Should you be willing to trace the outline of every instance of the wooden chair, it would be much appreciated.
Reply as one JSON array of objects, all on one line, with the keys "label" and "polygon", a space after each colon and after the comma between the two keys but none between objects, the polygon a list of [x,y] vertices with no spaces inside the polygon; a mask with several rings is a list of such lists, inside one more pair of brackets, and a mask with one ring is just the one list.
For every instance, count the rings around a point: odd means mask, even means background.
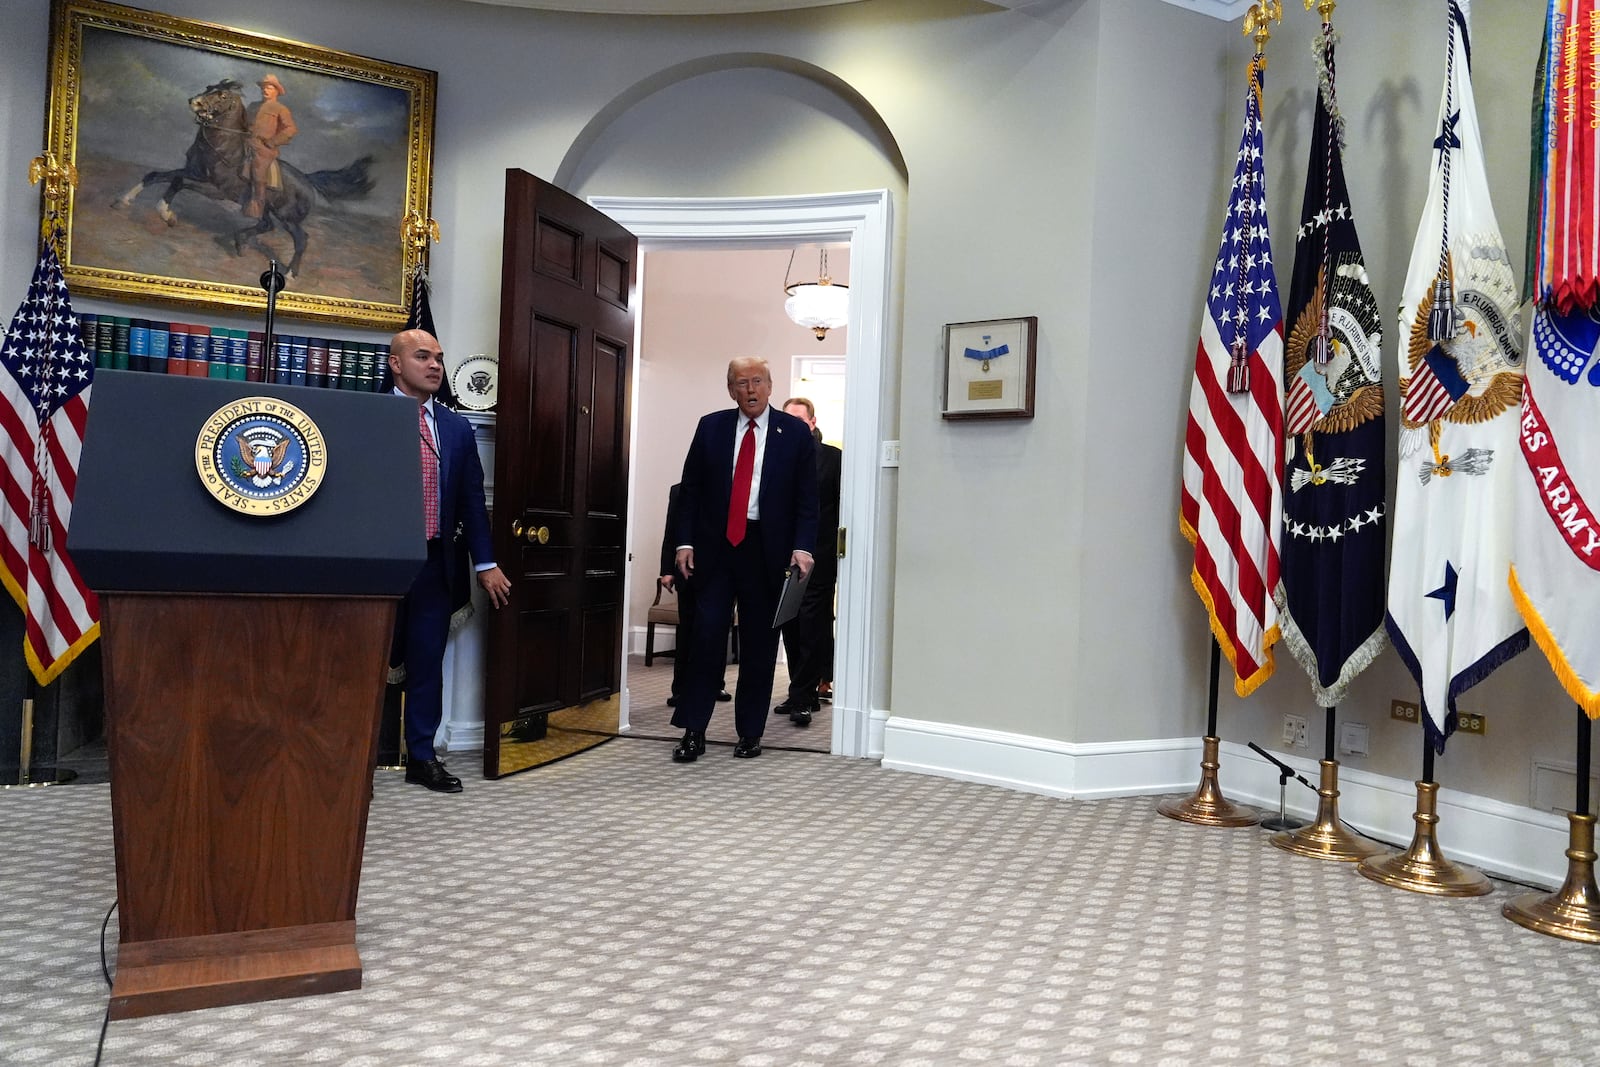
[{"label": "wooden chair", "polygon": [[679,611],[677,599],[674,595],[667,604],[662,604],[663,587],[658,583],[653,602],[647,613],[647,630],[645,656],[645,667],[650,667],[657,655],[665,657],[676,657],[676,649],[656,653],[654,649],[655,629],[658,624],[672,625],[676,633],[679,621]]},{"label": "wooden chair", "polygon": [[[661,603],[663,588],[658,584],[653,602],[647,613],[647,628],[645,658],[645,667],[651,667],[654,657],[676,657],[677,648],[657,653],[654,649],[655,627],[659,624],[672,625],[677,630],[679,623],[679,606],[676,597],[666,604]],[[730,663],[739,664],[738,615],[736,607],[730,634]]]}]

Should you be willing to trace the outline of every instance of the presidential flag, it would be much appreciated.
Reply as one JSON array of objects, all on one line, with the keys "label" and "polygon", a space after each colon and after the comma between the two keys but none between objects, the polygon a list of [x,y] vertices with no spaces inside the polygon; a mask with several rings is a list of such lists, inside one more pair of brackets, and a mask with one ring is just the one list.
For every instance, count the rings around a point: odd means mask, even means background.
[{"label": "presidential flag", "polygon": [[0,489],[4,501],[0,508],[0,578],[25,615],[23,653],[35,680],[42,686],[53,680],[99,635],[98,604],[65,550],[94,370],[94,357],[85,350],[54,246],[47,242],[25,297],[12,320],[0,352]]},{"label": "presidential flag", "polygon": [[1248,696],[1270,676],[1274,667],[1272,647],[1279,638],[1278,611],[1272,595],[1279,582],[1278,540],[1282,517],[1283,428],[1283,325],[1270,248],[1262,146],[1261,99],[1265,61],[1259,54],[1250,62],[1245,121],[1221,240],[1201,325],[1185,438],[1179,529],[1194,546],[1191,582],[1207,608],[1212,632],[1234,671],[1234,691]]},{"label": "presidential flag", "polygon": [[1341,703],[1347,686],[1384,648],[1384,562],[1386,542],[1386,474],[1381,319],[1363,260],[1342,166],[1343,123],[1335,95],[1333,30],[1324,24],[1317,50],[1320,84],[1286,320],[1285,374],[1288,379],[1286,429],[1289,434],[1278,603],[1286,648],[1310,676],[1315,700],[1325,708]]},{"label": "presidential flag", "polygon": [[[1448,0],[1446,70],[1434,143],[1428,195],[1402,294],[1397,355],[1403,409],[1387,617],[1390,638],[1419,686],[1429,742],[1440,752],[1455,727],[1457,698],[1528,644],[1505,580],[1510,558],[1517,459],[1517,421],[1523,381],[1523,349],[1516,282],[1491,202],[1470,77],[1471,44],[1466,0]],[[1438,390],[1449,398],[1458,378],[1465,388],[1445,405],[1433,400],[1422,410],[1439,413],[1424,422],[1406,417],[1412,389]]]},{"label": "presidential flag", "polygon": [[[1510,587],[1519,612],[1568,694],[1593,718],[1600,717],[1600,509],[1600,324],[1596,321],[1593,291],[1583,298],[1584,280],[1564,271],[1553,276],[1574,308],[1563,314],[1554,288],[1535,311],[1532,334],[1535,357],[1528,362],[1521,408],[1520,449]],[[1570,103],[1579,86],[1592,86],[1600,72],[1599,41],[1586,34],[1574,51],[1559,47],[1573,16],[1595,11],[1597,4],[1555,0],[1547,17],[1549,81],[1561,86],[1561,94],[1541,93],[1545,106],[1536,127],[1543,135],[1534,170],[1555,170],[1573,141],[1594,140],[1587,113]],[[1569,249],[1584,244],[1587,221],[1567,203],[1541,202],[1539,248]],[[1570,191],[1576,201],[1591,203],[1600,190],[1600,176],[1586,170]]]},{"label": "presidential flag", "polygon": [[[422,329],[440,341],[431,309],[431,285],[426,267],[419,263],[415,270],[405,329]],[[435,401],[453,410],[459,410],[459,402],[453,391],[448,370],[449,359],[446,359],[447,370],[435,395]],[[380,369],[379,392],[387,393],[393,390],[393,376],[386,363]]]}]

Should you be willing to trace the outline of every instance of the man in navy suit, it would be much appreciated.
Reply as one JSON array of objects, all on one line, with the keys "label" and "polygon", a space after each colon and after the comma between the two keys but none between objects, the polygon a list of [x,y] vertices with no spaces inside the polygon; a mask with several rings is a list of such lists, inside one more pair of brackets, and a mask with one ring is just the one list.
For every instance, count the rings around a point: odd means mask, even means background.
[{"label": "man in navy suit", "polygon": [[729,362],[727,388],[736,406],[701,418],[684,463],[675,533],[677,571],[697,585],[696,627],[706,640],[697,639],[690,651],[691,669],[671,722],[686,732],[673,752],[673,760],[691,763],[705,751],[704,737],[721,679],[723,646],[713,635],[728,633],[736,602],[740,621],[740,668],[734,703],[738,742],[733,755],[743,758],[757,757],[770,703],[779,632],[771,624],[788,565],[806,574],[812,569],[818,518],[818,489],[814,442],[806,423],[770,406],[771,372],[764,360],[746,357]]},{"label": "man in navy suit", "polygon": [[433,399],[443,380],[443,356],[438,340],[422,329],[402,330],[391,339],[388,363],[396,392],[419,403],[418,433],[423,472],[423,501],[428,558],[399,608],[392,659],[405,663],[405,729],[407,752],[406,780],[437,792],[461,792],[461,780],[449,774],[435,753],[434,739],[442,717],[442,664],[452,612],[465,601],[470,591],[464,582],[451,580],[466,566],[465,552],[470,553],[480,584],[496,608],[506,605],[511,582],[493,561],[484,490],[484,478],[471,424]]}]

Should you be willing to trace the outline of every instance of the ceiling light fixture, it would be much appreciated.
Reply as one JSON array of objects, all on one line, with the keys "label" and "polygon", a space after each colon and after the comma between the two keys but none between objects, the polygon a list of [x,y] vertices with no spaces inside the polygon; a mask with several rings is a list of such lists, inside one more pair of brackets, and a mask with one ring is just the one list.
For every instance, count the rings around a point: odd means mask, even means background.
[{"label": "ceiling light fixture", "polygon": [[791,250],[791,258],[786,269],[784,290],[788,296],[785,305],[785,311],[789,318],[797,324],[811,329],[819,341],[824,340],[828,330],[846,327],[848,320],[848,285],[833,283],[827,267],[827,248],[820,248],[818,280],[814,282],[788,284],[789,271],[792,267],[795,251]]}]

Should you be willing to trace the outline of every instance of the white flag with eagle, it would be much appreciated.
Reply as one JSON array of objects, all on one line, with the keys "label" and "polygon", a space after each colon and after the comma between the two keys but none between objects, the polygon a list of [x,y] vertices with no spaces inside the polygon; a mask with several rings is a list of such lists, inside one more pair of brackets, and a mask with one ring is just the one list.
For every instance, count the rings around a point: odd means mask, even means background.
[{"label": "white flag with eagle", "polygon": [[1510,555],[1516,482],[1519,475],[1518,413],[1523,381],[1523,345],[1516,283],[1490,198],[1471,81],[1468,0],[1447,0],[1447,61],[1427,198],[1402,295],[1398,357],[1402,421],[1387,616],[1392,642],[1419,685],[1429,740],[1439,752],[1456,724],[1456,698],[1528,645],[1528,637],[1505,581]]}]

